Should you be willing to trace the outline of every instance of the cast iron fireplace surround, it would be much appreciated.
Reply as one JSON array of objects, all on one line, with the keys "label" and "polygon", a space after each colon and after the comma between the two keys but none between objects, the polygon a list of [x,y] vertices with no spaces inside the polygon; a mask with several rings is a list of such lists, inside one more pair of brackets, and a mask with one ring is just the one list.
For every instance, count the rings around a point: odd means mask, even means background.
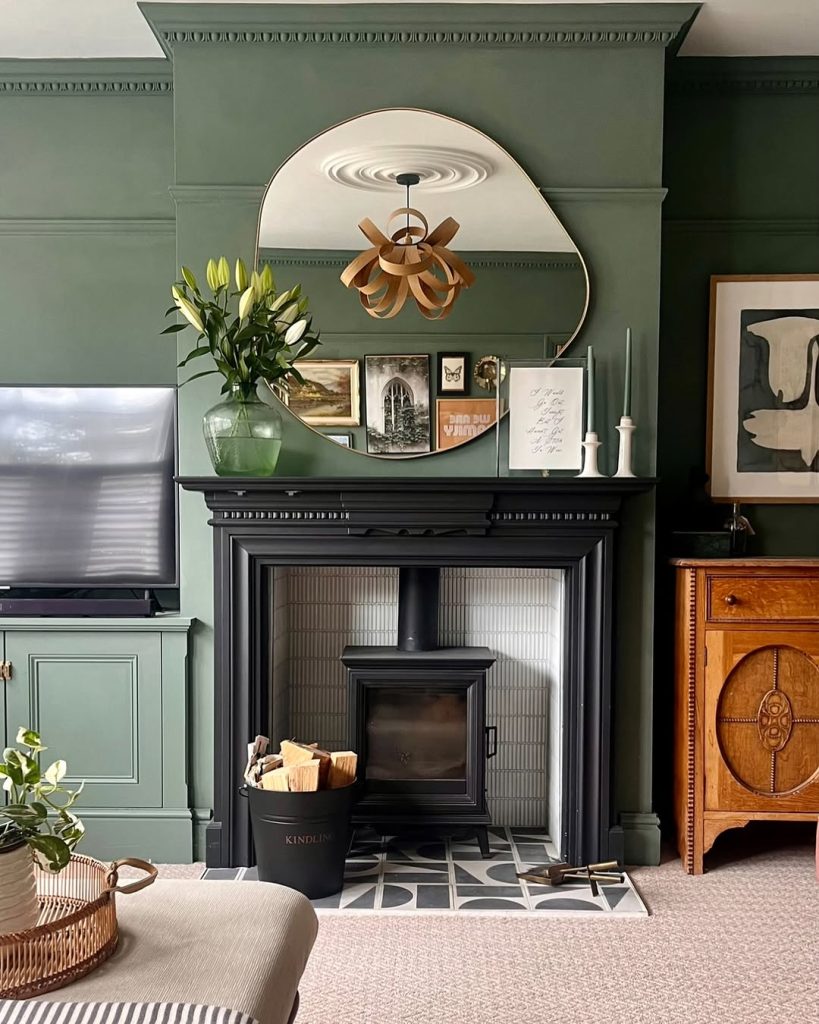
[{"label": "cast iron fireplace surround", "polygon": [[574,863],[622,857],[620,831],[612,828],[610,778],[613,544],[622,498],[650,489],[651,480],[553,478],[203,478],[180,478],[184,489],[202,492],[211,512],[214,542],[215,684],[214,816],[207,829],[207,865],[213,867],[252,865],[253,850],[245,801],[238,796],[247,743],[269,721],[271,598],[270,575],[277,566],[340,566],[536,567],[565,570],[563,658],[563,835],[558,838],[562,854]]}]

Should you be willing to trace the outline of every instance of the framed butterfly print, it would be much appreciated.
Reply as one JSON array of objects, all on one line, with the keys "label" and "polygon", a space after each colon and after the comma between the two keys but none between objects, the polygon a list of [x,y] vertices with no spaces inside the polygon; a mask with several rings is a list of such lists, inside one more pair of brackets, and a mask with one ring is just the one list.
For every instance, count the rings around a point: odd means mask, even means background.
[{"label": "framed butterfly print", "polygon": [[749,276],[716,276],[711,279],[708,435],[707,456],[710,492],[712,500],[781,503],[819,501],[819,275],[757,275]]},{"label": "framed butterfly print", "polygon": [[439,352],[437,358],[437,391],[438,395],[455,394],[465,394],[468,387],[468,355],[465,353]]}]

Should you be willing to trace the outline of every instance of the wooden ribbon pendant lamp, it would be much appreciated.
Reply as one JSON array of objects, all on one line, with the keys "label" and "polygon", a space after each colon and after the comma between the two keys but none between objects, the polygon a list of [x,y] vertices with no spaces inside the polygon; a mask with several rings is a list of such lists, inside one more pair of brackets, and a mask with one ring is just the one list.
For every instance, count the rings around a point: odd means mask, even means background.
[{"label": "wooden ribbon pendant lamp", "polygon": [[[476,278],[464,262],[446,247],[461,226],[453,218],[447,217],[431,233],[424,214],[410,206],[409,193],[410,187],[420,182],[419,174],[405,173],[396,176],[397,183],[406,187],[406,205],[390,213],[386,235],[367,217],[357,225],[372,246],[350,262],[341,275],[342,284],[358,291],[361,304],[372,317],[383,319],[392,318],[400,312],[410,295],[423,316],[431,320],[441,320],[449,315],[461,289],[471,286]],[[389,234],[392,223],[403,216],[406,223]]]}]

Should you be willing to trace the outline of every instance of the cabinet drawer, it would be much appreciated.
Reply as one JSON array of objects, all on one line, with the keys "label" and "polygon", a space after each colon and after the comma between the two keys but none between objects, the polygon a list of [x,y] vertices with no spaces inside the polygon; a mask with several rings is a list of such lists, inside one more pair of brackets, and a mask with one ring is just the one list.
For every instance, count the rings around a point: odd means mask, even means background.
[{"label": "cabinet drawer", "polygon": [[773,577],[716,576],[708,578],[708,593],[707,614],[709,620],[722,622],[739,621],[819,620],[819,578],[793,577]]}]

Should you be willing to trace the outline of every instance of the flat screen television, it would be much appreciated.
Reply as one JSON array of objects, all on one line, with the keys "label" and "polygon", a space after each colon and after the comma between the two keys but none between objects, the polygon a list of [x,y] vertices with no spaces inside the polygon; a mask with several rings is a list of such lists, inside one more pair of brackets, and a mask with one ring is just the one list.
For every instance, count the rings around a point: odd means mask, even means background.
[{"label": "flat screen television", "polygon": [[138,588],[173,587],[177,585],[176,418],[176,388],[168,387],[12,387],[0,387],[0,586],[15,588]]}]

